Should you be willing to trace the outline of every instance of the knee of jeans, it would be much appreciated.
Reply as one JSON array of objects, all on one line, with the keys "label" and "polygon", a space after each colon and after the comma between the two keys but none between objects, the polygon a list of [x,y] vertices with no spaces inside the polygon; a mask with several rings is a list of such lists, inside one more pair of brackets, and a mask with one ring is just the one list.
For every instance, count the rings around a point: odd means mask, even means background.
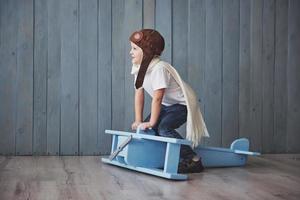
[{"label": "knee of jeans", "polygon": [[166,131],[166,132],[174,129],[167,124],[163,122],[159,124],[158,129],[161,131]]},{"label": "knee of jeans", "polygon": [[173,130],[169,129],[159,129],[158,133],[159,133],[160,136],[167,137],[174,137],[173,132]]}]

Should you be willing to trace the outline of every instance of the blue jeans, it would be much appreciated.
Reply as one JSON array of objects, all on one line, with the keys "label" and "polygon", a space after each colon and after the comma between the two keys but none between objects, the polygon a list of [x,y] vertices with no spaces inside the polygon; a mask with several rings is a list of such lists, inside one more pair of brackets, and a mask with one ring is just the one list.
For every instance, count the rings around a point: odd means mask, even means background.
[{"label": "blue jeans", "polygon": [[[152,129],[155,131],[157,136],[168,137],[174,138],[183,139],[182,137],[175,129],[179,128],[180,126],[186,122],[187,118],[187,107],[184,105],[179,104],[175,104],[170,106],[161,105],[161,109],[160,113],[159,118],[156,124]],[[189,145],[181,145],[180,155],[180,159],[183,160],[189,160],[193,158],[196,154]],[[146,122],[150,121],[151,114],[149,114],[147,118],[143,121]]]}]

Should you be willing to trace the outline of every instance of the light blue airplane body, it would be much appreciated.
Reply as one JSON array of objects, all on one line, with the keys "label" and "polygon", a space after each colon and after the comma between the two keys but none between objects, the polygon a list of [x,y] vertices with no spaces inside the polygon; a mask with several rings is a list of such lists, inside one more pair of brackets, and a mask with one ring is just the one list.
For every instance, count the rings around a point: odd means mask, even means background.
[{"label": "light blue airplane body", "polygon": [[[155,132],[149,128],[145,131],[138,129],[136,133],[111,130],[106,130],[105,133],[112,135],[112,141],[111,156],[107,158],[106,157],[102,158],[102,162],[149,174],[169,179],[180,180],[184,180],[188,179],[188,174],[181,174],[177,172],[181,145],[191,145],[190,141],[184,139],[180,139],[155,136]],[[202,160],[204,167],[225,167],[242,166],[246,164],[248,155],[254,155],[252,156],[260,155],[260,153],[247,151],[249,150],[249,141],[245,138],[241,138],[234,141],[229,148],[208,147],[202,146],[197,147],[195,150]]]}]

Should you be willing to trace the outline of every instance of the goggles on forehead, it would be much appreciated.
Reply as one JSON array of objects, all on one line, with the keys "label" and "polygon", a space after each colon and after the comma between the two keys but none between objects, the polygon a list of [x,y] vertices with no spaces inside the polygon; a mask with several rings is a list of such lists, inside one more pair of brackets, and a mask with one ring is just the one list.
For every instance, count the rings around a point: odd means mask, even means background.
[{"label": "goggles on forehead", "polygon": [[[137,31],[132,34],[133,35],[131,39],[134,41],[132,42],[139,42],[143,39],[144,35],[143,32],[139,31]],[[148,37],[152,35],[155,31],[153,30],[149,33]]]},{"label": "goggles on forehead", "polygon": [[139,31],[138,31],[134,33],[132,39],[134,42],[138,42],[142,40],[143,36],[143,33]]}]

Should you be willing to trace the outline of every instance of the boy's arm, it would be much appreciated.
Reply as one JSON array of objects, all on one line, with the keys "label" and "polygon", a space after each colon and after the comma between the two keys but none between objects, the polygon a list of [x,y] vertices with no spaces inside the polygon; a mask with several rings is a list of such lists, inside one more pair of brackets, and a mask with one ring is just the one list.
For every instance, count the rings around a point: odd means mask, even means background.
[{"label": "boy's arm", "polygon": [[142,122],[143,120],[143,116],[144,100],[144,89],[142,88],[140,88],[135,90],[135,122]]},{"label": "boy's arm", "polygon": [[151,117],[149,122],[150,127],[152,127],[156,124],[160,114],[161,107],[161,103],[164,95],[165,89],[163,88],[161,89],[155,90],[153,94],[152,102],[151,107]]}]

